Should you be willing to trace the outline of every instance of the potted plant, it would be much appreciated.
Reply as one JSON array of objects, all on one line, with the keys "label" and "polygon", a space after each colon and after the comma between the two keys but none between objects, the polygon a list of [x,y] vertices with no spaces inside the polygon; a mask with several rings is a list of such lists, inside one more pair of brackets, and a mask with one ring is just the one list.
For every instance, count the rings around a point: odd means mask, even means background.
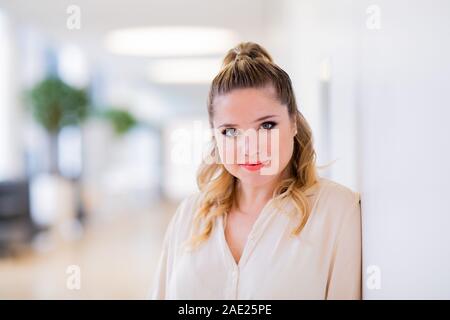
[{"label": "potted plant", "polygon": [[135,117],[130,113],[128,111],[116,108],[110,108],[102,113],[102,115],[105,119],[109,120],[113,127],[115,133],[119,136],[123,135],[137,125],[137,121]]},{"label": "potted plant", "polygon": [[64,126],[81,124],[86,118],[88,114],[88,96],[86,90],[82,89],[78,89],[70,86],[57,77],[52,76],[45,79],[35,85],[31,90],[29,95],[30,99],[31,109],[34,118],[47,132],[49,136],[50,146],[50,172],[54,174],[59,174],[58,163],[58,137],[59,133]]},{"label": "potted plant", "polygon": [[65,83],[57,77],[49,76],[38,83],[28,92],[29,104],[33,117],[47,132],[49,140],[49,166],[46,171],[33,177],[31,183],[31,197],[33,218],[38,225],[51,227],[57,224],[62,228],[66,228],[68,223],[74,220],[76,214],[77,204],[75,189],[71,181],[61,176],[58,164],[58,156],[59,152],[58,137],[62,128],[71,125],[79,125],[87,118],[89,111],[89,98],[86,90],[75,88]]}]

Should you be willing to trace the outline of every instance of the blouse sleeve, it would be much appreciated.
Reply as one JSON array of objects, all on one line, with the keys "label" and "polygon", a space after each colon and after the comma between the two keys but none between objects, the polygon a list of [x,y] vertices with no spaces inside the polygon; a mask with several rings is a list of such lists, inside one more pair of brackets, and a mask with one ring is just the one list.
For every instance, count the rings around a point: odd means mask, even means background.
[{"label": "blouse sleeve", "polygon": [[361,298],[362,252],[361,241],[361,208],[358,194],[357,200],[353,202],[351,207],[346,214],[341,226],[338,236],[333,256],[330,275],[328,281],[326,299],[355,299],[360,300]]},{"label": "blouse sleeve", "polygon": [[170,262],[172,259],[171,254],[172,240],[174,236],[174,231],[175,225],[183,211],[187,200],[181,202],[171,219],[166,230],[163,241],[162,248],[156,270],[156,272],[153,277],[153,285],[150,291],[149,299],[154,300],[162,300],[166,299],[166,289],[170,274]]}]

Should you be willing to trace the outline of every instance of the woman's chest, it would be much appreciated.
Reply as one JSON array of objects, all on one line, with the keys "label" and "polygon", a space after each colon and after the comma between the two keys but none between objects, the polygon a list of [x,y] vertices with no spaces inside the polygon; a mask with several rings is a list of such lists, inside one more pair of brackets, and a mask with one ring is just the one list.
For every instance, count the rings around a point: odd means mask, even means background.
[{"label": "woman's chest", "polygon": [[248,242],[249,235],[250,235],[255,222],[257,218],[252,216],[248,217],[231,212],[225,218],[224,232],[226,245],[227,245],[231,253],[236,264],[238,264],[245,248]]},{"label": "woman's chest", "polygon": [[208,299],[250,299],[315,298],[322,298],[326,285],[329,264],[323,244],[298,237],[291,237],[288,226],[277,225],[277,221],[272,221],[269,228],[260,233],[255,230],[255,238],[244,245],[242,260],[238,265],[228,250],[224,235],[220,233],[220,228],[216,228],[209,239],[196,251],[179,255],[174,262],[170,283],[170,291],[175,299],[191,298]]}]

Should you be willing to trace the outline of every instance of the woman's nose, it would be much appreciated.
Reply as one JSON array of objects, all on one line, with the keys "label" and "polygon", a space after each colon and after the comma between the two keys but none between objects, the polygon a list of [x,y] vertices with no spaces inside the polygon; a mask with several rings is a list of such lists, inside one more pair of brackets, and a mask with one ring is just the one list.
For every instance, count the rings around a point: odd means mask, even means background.
[{"label": "woman's nose", "polygon": [[251,132],[250,133],[246,133],[242,135],[238,143],[239,145],[239,154],[245,156],[246,160],[252,159],[255,160],[258,154],[258,138],[256,134]]}]

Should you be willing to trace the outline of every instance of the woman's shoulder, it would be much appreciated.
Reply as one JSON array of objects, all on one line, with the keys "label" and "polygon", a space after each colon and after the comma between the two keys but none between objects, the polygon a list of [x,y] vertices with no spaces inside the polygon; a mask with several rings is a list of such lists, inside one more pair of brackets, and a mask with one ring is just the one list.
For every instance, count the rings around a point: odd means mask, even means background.
[{"label": "woman's shoulder", "polygon": [[189,194],[183,198],[182,199],[179,203],[176,210],[176,215],[180,216],[180,218],[188,218],[191,214],[197,208],[200,203],[202,197],[202,193],[200,191],[196,191]]},{"label": "woman's shoulder", "polygon": [[189,194],[182,199],[177,206],[174,215],[172,219],[172,224],[179,226],[181,225],[184,226],[188,225],[190,221],[192,221],[194,214],[200,203],[202,197],[202,193],[198,191]]},{"label": "woman's shoulder", "polygon": [[360,204],[360,197],[359,193],[342,184],[332,180],[324,178],[320,178],[316,189],[317,196],[313,206],[314,216],[321,222],[320,224],[330,232],[334,231],[338,232],[339,227],[346,221],[347,224],[350,221],[359,221],[361,215]]},{"label": "woman's shoulder", "polygon": [[329,203],[334,206],[345,206],[345,207],[360,204],[360,194],[346,186],[335,181],[325,178],[320,177],[318,182],[319,186],[318,190],[319,194],[319,200],[322,202]]}]

